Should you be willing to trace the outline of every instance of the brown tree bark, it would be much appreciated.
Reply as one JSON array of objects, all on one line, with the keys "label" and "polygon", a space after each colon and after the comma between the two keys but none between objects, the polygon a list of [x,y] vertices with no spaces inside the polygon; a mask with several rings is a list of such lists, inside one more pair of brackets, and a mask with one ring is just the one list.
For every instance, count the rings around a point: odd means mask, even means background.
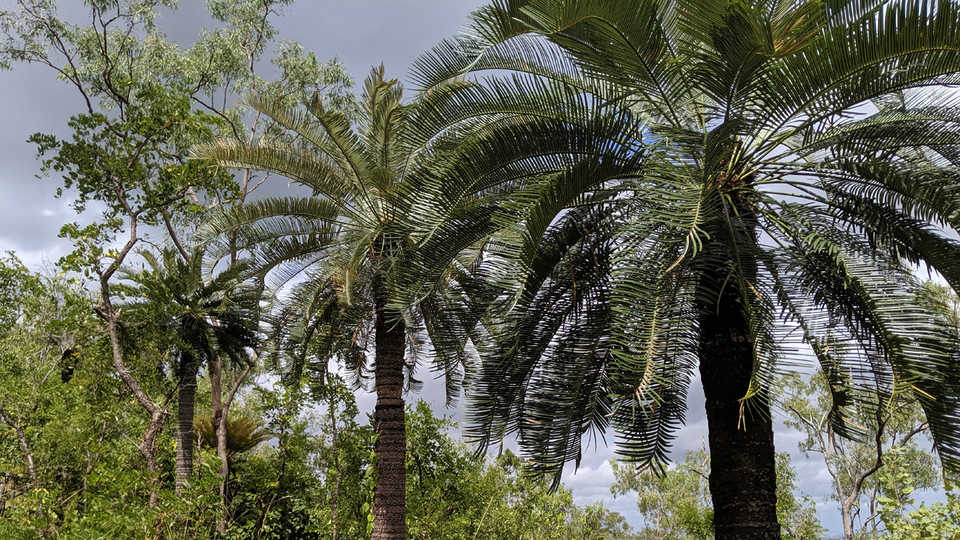
[{"label": "brown tree bark", "polygon": [[406,453],[405,416],[403,395],[404,369],[404,353],[406,337],[405,326],[402,321],[389,321],[385,306],[385,294],[377,294],[375,330],[375,382],[377,397],[375,412],[375,428],[378,435],[375,450],[377,461],[376,466],[377,478],[375,487],[373,510],[374,525],[371,540],[403,540],[406,534],[405,519],[405,461]]},{"label": "brown tree bark", "polygon": [[775,455],[771,414],[767,398],[762,395],[754,396],[749,405],[741,406],[741,400],[747,393],[754,362],[753,341],[737,288],[732,282],[722,286],[724,279],[714,279],[708,290],[724,290],[717,302],[702,301],[700,317],[701,338],[699,348],[700,370],[706,400],[711,466],[709,483],[714,510],[715,540],[780,539],[780,528],[776,514],[776,488]]},{"label": "brown tree bark", "polygon": [[149,505],[153,507],[158,503],[159,499],[157,488],[159,481],[159,466],[156,458],[155,443],[169,414],[167,410],[152,400],[141,387],[139,383],[127,369],[124,362],[117,316],[109,302],[106,291],[103,296],[107,298],[104,302],[106,308],[101,307],[101,312],[106,320],[111,344],[114,368],[119,377],[133,394],[138,403],[151,415],[146,429],[137,448],[144,459],[150,485]]},{"label": "brown tree bark", "polygon": [[194,436],[194,413],[196,397],[198,363],[194,355],[185,352],[181,354],[179,369],[177,450],[175,468],[175,485],[176,493],[180,494],[182,490],[187,484],[193,472]]}]

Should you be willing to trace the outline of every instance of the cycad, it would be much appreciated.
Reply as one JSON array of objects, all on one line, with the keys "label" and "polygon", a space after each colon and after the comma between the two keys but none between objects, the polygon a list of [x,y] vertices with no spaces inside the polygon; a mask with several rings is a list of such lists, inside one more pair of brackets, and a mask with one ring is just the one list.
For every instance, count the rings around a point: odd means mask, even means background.
[{"label": "cycad", "polygon": [[698,366],[706,394],[716,538],[779,538],[775,512],[774,457],[769,384],[775,371],[815,356],[830,381],[834,402],[832,418],[839,432],[855,437],[859,428],[844,421],[850,408],[879,409],[897,392],[917,397],[927,414],[937,450],[946,466],[960,466],[960,383],[955,341],[943,319],[917,303],[913,268],[922,263],[938,271],[955,289],[960,285],[958,218],[960,125],[954,97],[921,88],[956,83],[960,69],[960,7],[949,1],[645,0],[503,0],[477,11],[467,36],[443,43],[417,62],[418,80],[427,89],[480,72],[480,82],[449,93],[417,125],[429,132],[457,117],[484,118],[489,139],[512,133],[514,166],[483,187],[503,191],[500,239],[486,246],[487,276],[503,290],[491,313],[499,313],[473,398],[473,435],[488,443],[513,432],[542,470],[559,473],[564,461],[580,459],[583,434],[613,426],[622,456],[661,467],[684,416],[686,392]]},{"label": "cycad", "polygon": [[256,345],[260,293],[258,288],[245,281],[244,264],[237,264],[209,278],[204,274],[202,248],[196,247],[186,260],[175,249],[164,249],[158,254],[148,251],[140,252],[146,265],[138,272],[126,268],[124,277],[128,282],[117,290],[144,300],[129,304],[126,309],[138,324],[154,324],[176,336],[174,362],[178,388],[178,417],[176,471],[176,484],[178,491],[185,485],[193,471],[194,415],[198,369],[216,355],[228,356],[236,365],[247,362],[247,348]]},{"label": "cycad", "polygon": [[[404,386],[411,378],[424,329],[436,353],[436,366],[446,373],[451,400],[468,363],[465,344],[478,318],[464,299],[471,291],[465,267],[457,260],[444,263],[442,284],[406,305],[393,302],[393,291],[402,273],[398,262],[409,258],[433,231],[423,218],[442,206],[437,201],[458,199],[450,189],[440,193],[414,192],[408,182],[409,177],[442,175],[445,163],[436,159],[446,144],[429,136],[419,138],[408,122],[422,101],[404,104],[398,82],[385,79],[383,67],[374,69],[365,83],[359,119],[354,122],[315,99],[301,108],[288,108],[267,96],[251,96],[247,103],[288,130],[284,135],[250,146],[224,141],[197,150],[197,154],[227,166],[246,167],[279,173],[312,190],[312,196],[264,199],[215,217],[209,228],[214,231],[238,230],[238,245],[252,253],[257,267],[277,289],[289,284],[286,304],[279,313],[273,342],[295,351],[289,358],[288,372],[295,381],[310,365],[323,373],[330,358],[338,358],[363,378],[367,351],[373,349],[377,442],[377,481],[374,500],[374,538],[402,538],[404,534],[405,453]],[[443,206],[449,214],[477,212],[466,199]]]},{"label": "cycad", "polygon": [[[228,457],[232,458],[238,454],[244,453],[253,449],[261,443],[270,439],[271,435],[259,422],[254,419],[243,416],[231,416],[226,419],[227,449]],[[194,427],[198,435],[197,439],[204,448],[216,449],[218,443],[212,415],[202,415],[195,420]]]}]

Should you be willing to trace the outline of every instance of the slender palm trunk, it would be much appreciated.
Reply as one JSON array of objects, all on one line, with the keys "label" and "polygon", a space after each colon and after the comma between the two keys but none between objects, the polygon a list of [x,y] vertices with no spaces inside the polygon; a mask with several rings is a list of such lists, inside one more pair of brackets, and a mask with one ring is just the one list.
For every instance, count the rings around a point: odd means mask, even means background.
[{"label": "slender palm trunk", "polygon": [[177,451],[175,469],[175,490],[179,494],[187,484],[193,472],[194,434],[194,413],[196,397],[198,364],[196,358],[191,354],[185,352],[181,354],[179,369],[178,412]]},{"label": "slender palm trunk", "polygon": [[401,540],[405,538],[405,461],[406,449],[404,404],[403,397],[405,330],[403,322],[391,323],[385,310],[385,295],[378,294],[376,309],[375,364],[375,382],[377,397],[375,412],[377,474],[373,509],[374,525],[371,540]]},{"label": "slender palm trunk", "polygon": [[701,339],[699,349],[700,369],[706,400],[711,466],[709,481],[714,510],[715,539],[720,540],[763,539],[780,539],[780,529],[776,514],[776,486],[774,442],[769,403],[763,395],[754,397],[751,404],[742,408],[740,400],[746,394],[753,368],[753,341],[736,286],[727,283],[718,302],[702,306],[700,315]]}]

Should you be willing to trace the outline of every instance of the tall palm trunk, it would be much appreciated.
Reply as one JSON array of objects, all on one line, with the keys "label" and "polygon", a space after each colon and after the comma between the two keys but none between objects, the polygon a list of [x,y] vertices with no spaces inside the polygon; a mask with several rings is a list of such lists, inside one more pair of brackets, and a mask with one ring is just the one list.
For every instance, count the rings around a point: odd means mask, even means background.
[{"label": "tall palm trunk", "polygon": [[389,321],[385,308],[386,299],[381,287],[375,287],[376,294],[375,347],[375,382],[377,398],[375,413],[377,473],[373,509],[374,525],[371,540],[396,540],[405,538],[405,464],[406,448],[404,403],[403,398],[405,327],[402,321],[398,322]]},{"label": "tall palm trunk", "polygon": [[183,352],[180,359],[179,372],[177,449],[175,469],[175,490],[179,494],[189,481],[193,471],[192,461],[194,450],[194,413],[196,397],[198,364],[196,357],[188,352]]},{"label": "tall palm trunk", "polygon": [[[710,488],[714,511],[715,540],[780,539],[780,528],[776,513],[776,488],[775,455],[771,412],[767,396],[762,390],[747,403],[741,401],[747,393],[754,369],[754,341],[747,315],[745,302],[751,292],[743,289],[740,281],[723,266],[716,266],[719,261],[736,261],[742,278],[748,285],[756,279],[757,265],[750,247],[757,244],[757,221],[754,212],[752,190],[738,190],[733,198],[737,217],[733,226],[720,222],[708,224],[713,242],[707,245],[700,274],[701,282],[698,296],[700,333],[699,366],[704,390],[711,461]],[[740,246],[731,254],[731,245]]]},{"label": "tall palm trunk", "polygon": [[753,339],[741,305],[740,294],[735,285],[727,283],[718,301],[702,303],[700,317],[701,334],[699,348],[700,371],[705,394],[711,464],[709,483],[714,509],[715,538],[719,540],[748,539],[780,539],[780,529],[776,514],[776,486],[774,441],[769,403],[763,395],[754,397],[751,404],[742,408],[740,400],[746,394],[753,368]]}]

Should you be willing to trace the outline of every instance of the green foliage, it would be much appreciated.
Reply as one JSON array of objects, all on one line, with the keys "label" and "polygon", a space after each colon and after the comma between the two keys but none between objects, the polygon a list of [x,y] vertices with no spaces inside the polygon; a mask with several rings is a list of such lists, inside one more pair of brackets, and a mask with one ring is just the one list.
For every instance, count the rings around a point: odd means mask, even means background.
[{"label": "green foliage", "polygon": [[[756,356],[744,404],[767,406],[774,379],[800,341],[815,354],[824,374],[798,390],[818,400],[787,399],[808,451],[823,451],[841,499],[857,485],[893,537],[955,536],[958,499],[916,509],[912,492],[935,482],[934,460],[906,437],[924,417],[944,464],[959,463],[956,303],[910,274],[922,262],[960,286],[955,104],[914,88],[951,81],[960,68],[960,10],[951,2],[755,2],[499,0],[475,13],[469,36],[443,43],[419,61],[416,77],[429,91],[404,102],[399,84],[375,68],[356,101],[342,66],[277,38],[270,17],[292,0],[210,0],[208,10],[219,26],[183,49],[168,40],[155,21],[171,0],[90,0],[82,26],[60,19],[53,0],[21,0],[0,15],[0,68],[24,62],[47,65],[83,97],[86,110],[69,120],[70,137],[34,134],[43,173],[54,176],[77,212],[100,211],[92,222],[66,223],[60,234],[75,244],[60,268],[101,279],[98,301],[71,280],[32,275],[10,254],[0,266],[0,537],[212,537],[223,514],[231,538],[365,538],[371,532],[375,432],[358,421],[352,391],[326,370],[335,357],[363,376],[374,311],[383,309],[406,326],[411,352],[432,351],[453,399],[465,377],[475,375],[469,435],[487,445],[515,432],[533,463],[507,451],[494,460],[479,458],[447,434],[454,426],[419,403],[408,412],[407,525],[412,538],[622,538],[631,534],[620,516],[596,505],[579,509],[568,491],[523,471],[559,473],[567,460],[581,461],[583,434],[614,430],[623,455],[662,470],[662,477],[618,467],[618,491],[635,490],[651,534],[706,539],[713,529],[703,454],[665,470],[670,441],[684,420],[686,392],[698,359],[698,316],[726,290],[745,316]],[[202,442],[192,480],[180,497],[171,492],[176,444],[167,426],[152,444],[160,471],[146,474],[136,440],[149,427],[141,409],[161,411],[176,388],[167,368],[172,354],[222,352],[245,359],[263,323],[271,323],[273,356],[226,423],[232,466],[222,500],[208,416],[197,419]],[[220,257],[234,259],[246,251],[258,278],[279,286],[300,279],[284,309],[266,316],[257,299],[237,311],[241,265],[216,274]],[[800,540],[821,534],[808,499],[794,495],[796,475],[778,455],[778,514],[786,536]],[[283,174],[314,191],[311,197],[246,201],[263,179],[254,170]],[[178,248],[142,253],[150,268],[110,281],[135,246],[162,228]],[[886,456],[876,473],[856,466],[874,456],[867,445],[834,439],[833,435],[876,439]],[[273,48],[278,81],[264,81],[255,68]],[[208,251],[182,249],[180,236],[209,241]]]},{"label": "green foliage", "polygon": [[571,491],[564,489],[553,491],[544,479],[526,476],[523,460],[508,450],[490,463],[476,456],[461,444],[454,442],[446,432],[453,426],[449,421],[434,417],[428,405],[421,401],[408,412],[408,453],[407,478],[408,534],[410,538],[474,539],[481,538],[570,540],[574,539],[609,540],[628,537],[629,529],[621,516],[598,505],[580,508],[573,504]]},{"label": "green foliage", "polygon": [[[908,540],[953,540],[960,537],[960,495],[953,493],[948,493],[946,502],[940,502],[929,505],[923,504],[903,515],[903,510],[897,500],[885,498],[881,499],[881,515],[889,538]],[[902,495],[909,496],[909,489],[903,488]]]},{"label": "green foliage", "polygon": [[[142,510],[148,481],[140,468],[140,458],[128,436],[142,429],[143,420],[118,379],[104,375],[111,372],[109,351],[91,311],[92,299],[76,282],[26,273],[14,258],[4,260],[0,274],[16,268],[21,278],[20,296],[15,304],[5,305],[5,317],[19,305],[19,313],[0,335],[3,353],[0,369],[0,481],[3,487],[0,497],[0,536],[12,538],[32,538],[61,531],[67,523],[80,537],[93,537],[111,531],[123,536],[152,530],[154,515]],[[132,358],[138,366],[157,359],[155,348],[143,341],[140,353]],[[101,519],[119,512],[130,517],[126,522]],[[23,431],[25,445],[19,444],[17,430]]]},{"label": "green foliage", "polygon": [[[229,457],[250,451],[258,445],[272,437],[270,433],[262,428],[257,420],[241,416],[232,416],[227,419],[226,427],[227,437],[227,451]],[[217,443],[212,416],[207,415],[198,417],[195,421],[195,428],[201,447],[216,449]]]},{"label": "green foliage", "polygon": [[[610,491],[616,495],[623,495],[636,492],[638,509],[646,524],[646,528],[640,531],[641,538],[668,538],[680,540],[708,540],[714,537],[713,516],[708,481],[710,470],[709,454],[703,449],[687,453],[684,460],[660,475],[649,469],[640,471],[628,465],[611,463],[616,480]],[[821,537],[825,531],[816,516],[816,506],[810,497],[796,495],[796,471],[791,467],[789,454],[779,452],[776,457],[777,491],[777,518],[783,529],[783,538],[794,540],[813,540]]]},{"label": "green foliage", "polygon": [[784,452],[776,454],[777,491],[776,489],[777,505],[776,509],[779,522],[783,530],[783,539],[788,540],[813,540],[822,538],[826,531],[819,521],[815,502],[810,496],[798,494],[797,477],[797,472],[791,465],[790,455]]},{"label": "green foliage", "polygon": [[630,465],[611,463],[616,480],[610,491],[616,495],[623,495],[635,491],[639,510],[651,534],[678,539],[704,539],[713,537],[713,512],[710,506],[710,496],[706,478],[709,474],[709,455],[703,450],[687,453],[683,462],[659,476],[650,471],[637,472]]},{"label": "green foliage", "polygon": [[850,420],[860,425],[865,434],[861,440],[848,440],[837,437],[829,420],[832,402],[825,377],[820,373],[808,378],[792,376],[785,379],[783,387],[787,426],[796,430],[803,436],[797,447],[806,454],[819,454],[832,480],[830,497],[839,505],[848,535],[856,534],[875,535],[879,529],[878,514],[890,513],[889,501],[895,501],[902,512],[910,503],[902,498],[915,488],[934,488],[938,478],[937,458],[921,447],[926,428],[919,405],[907,396],[893,396],[883,409],[868,411],[859,410]]},{"label": "green foliage", "polygon": [[65,270],[82,271],[92,276],[91,269],[108,266],[124,253],[108,247],[120,233],[134,225],[130,221],[132,214],[141,225],[160,225],[165,214],[187,215],[201,211],[195,202],[185,197],[188,192],[221,191],[236,187],[229,175],[201,162],[182,160],[188,148],[196,142],[209,139],[219,121],[215,116],[192,110],[187,96],[156,87],[147,87],[138,91],[126,108],[124,118],[116,119],[100,113],[73,116],[68,124],[74,134],[70,140],[60,140],[51,135],[34,135],[29,140],[37,145],[43,173],[60,175],[63,183],[57,192],[59,196],[69,193],[73,196],[72,206],[80,214],[92,200],[102,208],[100,220],[85,226],[74,223],[64,225],[60,235],[73,241],[77,249],[60,262]]},{"label": "green foliage", "polygon": [[[39,474],[40,490],[31,489],[23,457],[7,426],[0,423],[0,479],[5,486],[0,498],[0,537],[31,538],[45,534],[79,538],[140,537],[213,538],[221,501],[217,493],[219,459],[206,445],[198,449],[194,476],[180,497],[173,494],[174,434],[163,435],[158,443],[162,487],[157,507],[147,507],[148,477],[127,434],[140,431],[145,421],[118,381],[99,375],[110,370],[107,350],[90,346],[84,349],[83,359],[69,383],[59,382],[56,355],[48,356],[45,365],[28,365],[25,374],[55,370],[33,415],[24,419]],[[330,538],[336,525],[338,539],[366,539],[372,526],[374,433],[370,425],[358,423],[353,392],[334,376],[326,384],[309,387],[260,386],[248,395],[237,418],[228,424],[228,434],[243,434],[232,458],[228,538]],[[411,538],[620,539],[631,537],[622,517],[597,505],[581,508],[574,505],[569,490],[551,491],[548,483],[523,474],[523,460],[508,451],[494,461],[479,457],[448,435],[454,424],[436,417],[422,401],[408,411],[408,521]],[[0,389],[25,384],[7,371],[0,371]]]}]

